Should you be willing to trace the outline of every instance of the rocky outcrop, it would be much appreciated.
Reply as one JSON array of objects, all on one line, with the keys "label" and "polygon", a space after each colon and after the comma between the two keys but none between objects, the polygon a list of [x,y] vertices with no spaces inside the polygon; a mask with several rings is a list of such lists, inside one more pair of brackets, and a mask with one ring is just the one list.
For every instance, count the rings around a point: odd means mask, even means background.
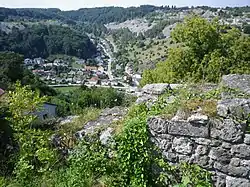
[{"label": "rocky outcrop", "polygon": [[250,75],[244,74],[246,75],[229,74],[231,75],[226,75],[222,77],[222,85],[223,85],[230,88],[235,89],[236,89],[245,93],[250,94]]},{"label": "rocky outcrop", "polygon": [[100,138],[101,142],[105,143],[106,142],[107,142],[110,137],[111,133],[113,132],[112,128],[108,128],[109,125],[116,121],[118,121],[122,119],[125,115],[127,113],[127,109],[125,108],[119,107],[115,107],[113,108],[109,109],[104,109],[97,120],[91,121],[90,121],[85,125],[84,125],[83,129],[75,133],[75,135],[78,139],[82,139],[86,134],[91,134],[95,132],[98,129],[102,128],[107,130],[103,132]]},{"label": "rocky outcrop", "polygon": [[60,119],[60,123],[58,124],[63,125],[69,123],[75,122],[73,121],[79,118],[79,116],[67,116],[67,117]]},{"label": "rocky outcrop", "polygon": [[137,104],[146,103],[150,105],[156,101],[157,101],[158,97],[163,94],[168,90],[172,90],[182,86],[181,84],[172,84],[162,83],[158,83],[156,84],[148,84],[144,86],[141,90],[141,92],[136,102]]},{"label": "rocky outcrop", "polygon": [[148,125],[151,135],[151,140],[161,149],[163,154],[169,162],[175,163],[184,162],[197,164],[210,171],[214,174],[213,178],[215,187],[246,187],[250,186],[250,134],[248,134],[246,127],[247,125],[246,120],[250,112],[250,100],[246,99],[234,99],[230,100],[218,101],[217,111],[218,115],[216,118],[209,118],[208,116],[197,113],[185,118],[176,117],[171,120],[167,120],[159,117],[152,117],[148,119]]}]

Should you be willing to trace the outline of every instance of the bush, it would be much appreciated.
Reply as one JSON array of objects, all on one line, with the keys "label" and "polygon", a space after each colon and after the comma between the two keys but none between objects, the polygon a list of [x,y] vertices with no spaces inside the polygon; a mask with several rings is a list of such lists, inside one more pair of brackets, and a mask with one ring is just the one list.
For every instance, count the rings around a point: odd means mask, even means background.
[{"label": "bush", "polygon": [[187,18],[183,23],[177,25],[177,26],[171,34],[171,42],[174,41],[177,45],[169,49],[168,54],[168,59],[164,62],[159,62],[156,68],[150,71],[144,71],[142,78],[142,85],[149,83],[180,83],[192,79],[193,82],[197,82],[204,81],[217,83],[222,75],[233,73],[242,74],[246,74],[250,73],[249,63],[250,51],[250,37],[241,34],[239,30],[235,28],[226,28],[222,26],[216,21],[209,22],[205,19],[197,16]]}]

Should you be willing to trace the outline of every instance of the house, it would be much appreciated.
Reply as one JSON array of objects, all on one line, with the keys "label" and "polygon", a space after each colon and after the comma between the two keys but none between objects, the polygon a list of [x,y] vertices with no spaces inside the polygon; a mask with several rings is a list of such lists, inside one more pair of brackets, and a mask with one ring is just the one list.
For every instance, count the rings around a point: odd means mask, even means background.
[{"label": "house", "polygon": [[80,64],[84,64],[85,62],[85,60],[81,59],[75,61],[77,62],[75,63]]},{"label": "house", "polygon": [[24,64],[27,65],[32,65],[33,64],[33,60],[28,58],[24,60]]},{"label": "house", "polygon": [[45,102],[47,103],[44,103],[44,104],[39,112],[36,112],[36,114],[39,119],[43,120],[56,117],[56,108],[57,106],[53,104],[49,103]]},{"label": "house", "polygon": [[34,64],[36,64],[41,65],[45,63],[45,60],[40,57],[38,58],[34,58],[33,62],[34,60]]},{"label": "house", "polygon": [[98,71],[104,72],[104,67],[100,66],[98,67]]},{"label": "house", "polygon": [[98,67],[94,66],[85,66],[85,70],[87,71],[96,70],[94,71],[98,70]]},{"label": "house", "polygon": [[90,85],[95,85],[99,84],[100,80],[99,78],[95,76],[96,77],[93,77],[88,81]]}]

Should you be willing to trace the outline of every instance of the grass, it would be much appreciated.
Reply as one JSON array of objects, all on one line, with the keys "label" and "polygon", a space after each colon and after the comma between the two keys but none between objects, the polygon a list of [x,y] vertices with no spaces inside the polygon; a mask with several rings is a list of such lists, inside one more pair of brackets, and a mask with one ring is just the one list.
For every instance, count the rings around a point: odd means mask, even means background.
[{"label": "grass", "polygon": [[[187,87],[185,88],[181,88],[170,94],[163,95],[161,99],[162,101],[157,104],[158,105],[157,107],[160,112],[160,115],[165,118],[170,119],[176,114],[178,110],[186,114],[185,115],[185,116],[189,116],[193,114],[194,113],[198,112],[204,115],[206,115],[210,117],[214,117],[217,116],[217,104],[218,98],[216,93],[216,95],[210,94],[214,92],[214,89],[210,92],[204,93],[203,91]],[[174,102],[167,104],[164,103],[164,98],[167,98],[174,93],[175,98]]]},{"label": "grass", "polygon": [[75,63],[77,62],[72,62],[72,66],[73,68],[77,68],[78,69],[83,68],[83,65],[81,64]]},{"label": "grass", "polygon": [[55,87],[55,89],[61,92],[66,93],[72,91],[73,91],[80,88],[80,86],[65,86],[63,87]]},{"label": "grass", "polygon": [[73,135],[78,131],[84,128],[85,125],[90,121],[96,120],[100,115],[101,110],[96,108],[86,108],[82,110],[82,115],[78,118],[76,118],[73,122],[61,125],[58,129],[57,132],[59,133],[56,133],[62,136],[62,138],[63,144],[68,148],[74,148],[77,142]]},{"label": "grass", "polygon": [[61,133],[71,134],[76,132],[84,127],[87,122],[95,120],[100,116],[101,110],[102,109],[92,108],[86,108],[82,110],[82,114],[79,118],[75,119],[72,123],[68,123],[61,126],[59,130],[60,134]]},{"label": "grass", "polygon": [[[128,52],[129,56],[129,59],[138,59],[143,62],[143,61],[148,60],[156,61],[163,56],[167,55],[167,52],[168,48],[173,46],[173,44],[170,44],[170,40],[168,39],[154,39],[152,43],[151,44],[149,39],[148,39],[144,42],[146,46],[142,48],[137,48],[139,47],[135,45],[127,47]],[[145,47],[149,45],[150,43],[151,47],[147,48]],[[135,57],[135,53],[140,53],[138,54]]]},{"label": "grass", "polygon": [[213,117],[217,115],[217,100],[207,100],[195,99],[191,99],[186,101],[183,107],[185,111],[191,114],[199,109],[201,109],[201,114],[208,115],[206,116]]}]

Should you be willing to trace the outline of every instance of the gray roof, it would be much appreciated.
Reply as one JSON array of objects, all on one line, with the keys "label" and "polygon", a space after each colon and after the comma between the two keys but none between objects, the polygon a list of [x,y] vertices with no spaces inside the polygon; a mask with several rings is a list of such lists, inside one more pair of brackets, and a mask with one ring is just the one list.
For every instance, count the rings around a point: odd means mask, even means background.
[{"label": "gray roof", "polygon": [[0,96],[1,96],[6,92],[4,90],[0,88]]}]

